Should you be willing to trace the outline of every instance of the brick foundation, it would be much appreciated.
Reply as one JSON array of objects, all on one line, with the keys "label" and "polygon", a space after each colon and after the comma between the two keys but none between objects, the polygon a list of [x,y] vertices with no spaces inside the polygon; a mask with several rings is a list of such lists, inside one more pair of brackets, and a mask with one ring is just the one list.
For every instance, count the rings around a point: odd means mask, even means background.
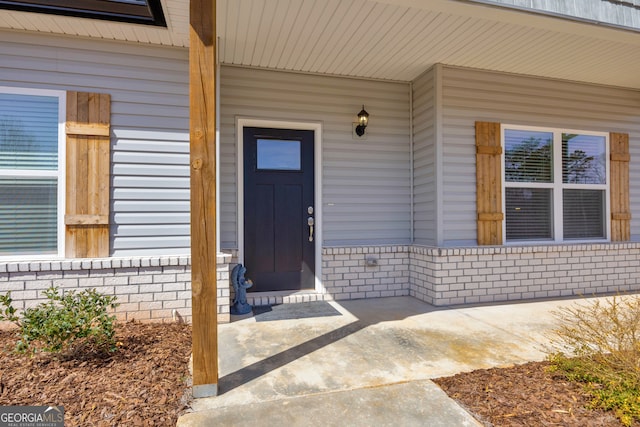
[{"label": "brick foundation", "polygon": [[[264,294],[247,294],[248,303],[255,306],[330,300],[357,299],[409,295],[409,267],[408,246],[367,246],[357,247],[322,248],[322,288],[318,290],[306,290],[294,292],[276,292]],[[230,266],[231,270],[237,263],[237,251],[232,251]],[[233,289],[230,290],[233,298]]]},{"label": "brick foundation", "polygon": [[638,291],[640,287],[640,243],[605,243],[601,244],[585,244],[517,247],[437,248],[413,246],[410,251],[410,295],[437,306],[516,300]]},{"label": "brick foundation", "polygon": [[[160,321],[178,318],[191,322],[191,276],[189,256],[171,256],[169,257],[141,257],[69,260],[42,262],[0,262],[0,292],[10,291],[16,308],[22,310],[44,301],[44,290],[52,286],[56,286],[63,290],[80,290],[94,288],[101,293],[118,296],[119,307],[115,310],[117,317],[122,320]],[[218,254],[217,261],[218,322],[229,322],[229,265],[230,255]]]},{"label": "brick foundation", "polygon": [[[248,293],[248,302],[253,305],[260,305],[409,295],[437,306],[640,291],[640,243],[603,243],[597,244],[455,248],[439,248],[407,245],[324,248],[322,254],[322,287],[317,290],[255,294]],[[100,292],[118,296],[119,306],[115,314],[122,320],[171,320],[176,317],[191,322],[190,256],[66,260],[45,262],[0,262],[0,292],[11,291],[16,309],[24,309],[44,301],[43,291],[53,285],[65,289],[95,288]],[[230,270],[237,262],[237,250],[227,254],[218,254],[217,263],[218,295],[218,321],[224,323],[230,320],[229,307],[233,296],[229,281]]]},{"label": "brick foundation", "polygon": [[326,292],[335,300],[383,297],[409,295],[409,246],[367,246],[359,247],[323,248],[323,267],[322,271],[323,283]]}]

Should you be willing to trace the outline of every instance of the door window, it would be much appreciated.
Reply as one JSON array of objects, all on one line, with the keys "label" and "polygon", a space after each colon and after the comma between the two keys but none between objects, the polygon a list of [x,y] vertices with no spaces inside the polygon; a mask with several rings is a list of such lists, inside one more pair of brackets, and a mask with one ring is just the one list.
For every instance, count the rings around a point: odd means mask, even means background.
[{"label": "door window", "polygon": [[301,168],[301,150],[300,141],[292,140],[266,139],[257,139],[257,169],[262,170],[282,170],[299,171]]}]

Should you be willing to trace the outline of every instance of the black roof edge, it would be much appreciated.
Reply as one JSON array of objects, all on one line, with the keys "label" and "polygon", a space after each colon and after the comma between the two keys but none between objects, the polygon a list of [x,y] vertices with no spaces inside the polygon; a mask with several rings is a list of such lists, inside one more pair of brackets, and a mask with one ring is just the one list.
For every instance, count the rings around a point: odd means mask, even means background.
[{"label": "black roof edge", "polygon": [[70,16],[84,18],[149,25],[167,28],[167,25],[160,0],[147,0],[147,5],[151,16],[146,16],[122,13],[113,13],[88,10],[84,10],[80,8],[66,7],[44,4],[36,4],[10,0],[0,0],[0,9],[12,10],[36,13],[52,14],[62,16]]}]

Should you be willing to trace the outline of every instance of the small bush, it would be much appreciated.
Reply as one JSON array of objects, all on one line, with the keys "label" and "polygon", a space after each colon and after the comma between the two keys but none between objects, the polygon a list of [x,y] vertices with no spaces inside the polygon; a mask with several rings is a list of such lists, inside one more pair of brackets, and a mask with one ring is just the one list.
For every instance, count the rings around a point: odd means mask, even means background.
[{"label": "small bush", "polygon": [[80,292],[68,291],[61,294],[57,287],[52,287],[45,291],[48,301],[33,308],[26,309],[22,314],[21,318],[16,315],[16,311],[13,307],[10,292],[0,296],[0,307],[5,307],[0,312],[0,320],[10,321],[18,325],[20,338],[16,346],[16,351],[29,353],[42,352],[71,355],[81,353],[98,353],[116,351],[115,332],[115,316],[108,314],[107,309],[113,309],[117,306],[116,297],[100,294],[94,289],[85,290]]},{"label": "small bush", "polygon": [[636,420],[640,420],[640,297],[614,298],[599,299],[586,304],[578,304],[560,309],[554,313],[559,322],[559,327],[554,330],[553,349],[550,358],[554,370],[563,372],[568,379],[584,383],[588,392],[593,398],[592,407],[613,411],[623,424],[629,426]]}]

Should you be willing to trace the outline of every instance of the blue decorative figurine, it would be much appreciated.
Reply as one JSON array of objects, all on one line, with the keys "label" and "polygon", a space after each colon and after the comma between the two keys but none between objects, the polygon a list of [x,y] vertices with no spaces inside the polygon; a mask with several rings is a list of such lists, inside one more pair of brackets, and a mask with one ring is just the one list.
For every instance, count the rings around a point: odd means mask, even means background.
[{"label": "blue decorative figurine", "polygon": [[254,284],[251,280],[246,280],[244,276],[246,272],[246,268],[242,264],[238,264],[232,269],[231,278],[235,293],[235,298],[229,312],[234,315],[240,315],[250,313],[252,310],[252,306],[247,303],[246,290]]}]

